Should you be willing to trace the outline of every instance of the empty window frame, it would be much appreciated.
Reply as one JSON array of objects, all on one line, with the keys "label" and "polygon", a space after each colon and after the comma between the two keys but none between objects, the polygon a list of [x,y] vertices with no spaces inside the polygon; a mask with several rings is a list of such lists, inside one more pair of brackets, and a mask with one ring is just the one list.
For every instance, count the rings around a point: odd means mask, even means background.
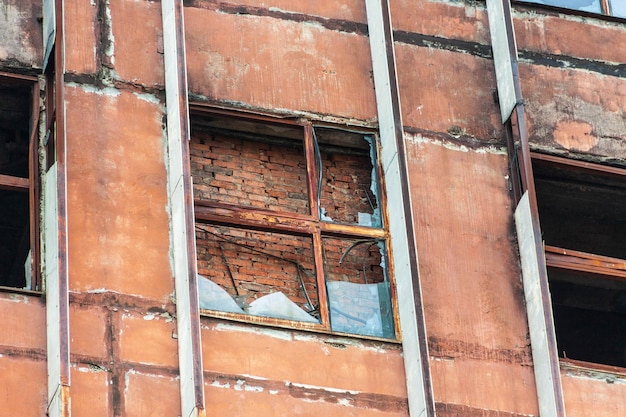
[{"label": "empty window frame", "polygon": [[383,203],[376,137],[371,134],[317,126],[305,121],[291,121],[264,117],[242,116],[235,113],[192,110],[190,158],[193,181],[200,308],[220,316],[265,323],[395,339],[395,322],[391,298],[393,292],[387,255],[388,235],[383,223]]},{"label": "empty window frame", "polygon": [[586,12],[626,18],[626,3],[622,0],[518,0],[519,2],[532,3],[557,7],[565,9],[576,10]]},{"label": "empty window frame", "polygon": [[539,215],[544,240],[558,349],[561,357],[592,363],[622,367],[626,367],[626,264],[626,170],[568,159],[534,153],[532,156]]},{"label": "empty window frame", "polygon": [[40,290],[39,271],[39,237],[38,233],[39,215],[39,190],[37,128],[39,97],[38,85],[35,79],[28,77],[3,73],[0,77],[0,286],[32,290]]}]

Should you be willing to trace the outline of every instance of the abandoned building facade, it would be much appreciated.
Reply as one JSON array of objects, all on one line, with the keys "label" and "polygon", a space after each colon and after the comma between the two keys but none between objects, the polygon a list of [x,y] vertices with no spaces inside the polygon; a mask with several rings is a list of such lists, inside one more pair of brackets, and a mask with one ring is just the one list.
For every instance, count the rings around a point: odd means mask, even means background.
[{"label": "abandoned building facade", "polygon": [[0,416],[167,416],[610,417],[626,415],[626,4],[618,0],[316,0],[0,0],[0,312]]}]

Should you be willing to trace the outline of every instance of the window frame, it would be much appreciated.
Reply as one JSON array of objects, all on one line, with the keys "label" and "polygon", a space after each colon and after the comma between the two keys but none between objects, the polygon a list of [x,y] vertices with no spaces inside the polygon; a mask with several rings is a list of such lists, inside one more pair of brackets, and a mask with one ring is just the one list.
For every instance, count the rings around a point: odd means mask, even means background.
[{"label": "window frame", "polygon": [[[306,214],[240,206],[221,202],[193,198],[194,222],[236,227],[265,232],[285,233],[289,235],[308,236],[312,238],[313,262],[315,269],[320,323],[314,323],[269,317],[202,309],[200,311],[202,316],[214,317],[249,323],[263,324],[278,327],[344,335],[353,337],[391,341],[398,341],[400,336],[396,286],[394,278],[391,251],[391,243],[387,218],[387,201],[384,182],[379,139],[376,131],[368,128],[339,126],[323,122],[315,123],[303,118],[291,118],[232,110],[191,103],[190,108],[191,127],[194,120],[213,115],[227,118],[242,119],[246,121],[299,128],[303,130],[302,140],[307,177],[306,181],[307,199],[310,214]],[[326,236],[349,239],[374,239],[384,241],[386,252],[386,273],[389,285],[394,335],[393,338],[335,331],[331,329],[329,305],[327,294],[323,254],[324,249],[322,241]],[[377,173],[381,222],[380,227],[324,221],[321,217],[318,196],[314,131],[315,127],[334,129],[376,138],[373,145],[376,156],[376,166],[372,167]]]},{"label": "window frame", "polygon": [[[573,248],[566,248],[550,244],[542,237],[546,268],[551,268],[559,270],[586,274],[589,280],[597,279],[602,280],[615,280],[626,283],[626,258],[617,258],[584,251]],[[530,157],[533,164],[538,161],[547,165],[573,171],[577,170],[623,180],[626,186],[626,169],[612,166],[595,163],[543,153],[531,151]],[[626,367],[581,359],[564,357],[559,356],[560,363],[609,372],[625,373]],[[552,319],[555,325],[557,321],[554,317],[554,306],[552,306]],[[550,271],[547,271],[548,284],[551,280]],[[537,206],[536,216],[541,220]],[[533,181],[537,179],[537,174],[533,173]]]},{"label": "window frame", "polygon": [[601,13],[593,12],[563,6],[539,3],[532,0],[513,0],[514,3],[521,5],[535,6],[552,10],[574,14],[579,14],[587,16],[595,16],[608,17],[614,19],[626,19],[626,16],[621,16],[614,14],[612,7],[612,3],[618,0],[600,0]]},{"label": "window frame", "polygon": [[30,288],[23,288],[1,285],[0,289],[14,292],[41,293],[43,289],[41,267],[40,219],[41,213],[41,176],[39,162],[39,124],[40,110],[39,81],[37,77],[0,71],[0,78],[8,84],[30,89],[31,103],[29,118],[28,178],[0,174],[0,189],[12,191],[29,192],[29,242],[31,254],[31,283]]}]

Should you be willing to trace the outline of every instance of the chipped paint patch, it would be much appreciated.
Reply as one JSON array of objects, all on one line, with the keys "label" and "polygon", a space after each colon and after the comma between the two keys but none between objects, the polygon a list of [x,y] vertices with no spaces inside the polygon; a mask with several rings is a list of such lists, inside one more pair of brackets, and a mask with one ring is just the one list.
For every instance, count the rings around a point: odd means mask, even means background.
[{"label": "chipped paint patch", "polygon": [[218,380],[214,380],[210,385],[211,386],[219,388],[223,388],[228,389],[231,387],[230,383],[227,382],[222,384]]},{"label": "chipped paint patch", "polygon": [[140,93],[134,92],[136,93],[133,93],[137,98],[143,101],[154,104],[162,104],[161,100],[156,96],[152,94],[144,93]]},{"label": "chipped paint patch", "polygon": [[466,153],[471,152],[478,154],[483,154],[506,155],[507,152],[505,147],[493,146],[486,146],[478,148],[470,148],[464,145],[457,143],[428,138],[427,138],[420,134],[415,134],[404,132],[404,138],[407,142],[420,145],[423,144],[427,144],[444,147],[449,150],[457,151]]},{"label": "chipped paint patch", "polygon": [[117,89],[110,87],[100,88],[93,85],[87,84],[80,84],[73,82],[68,82],[65,86],[72,88],[78,88],[82,90],[87,93],[97,94],[97,95],[113,97],[117,97],[121,95],[121,92]]},{"label": "chipped paint patch", "polygon": [[219,331],[233,331],[249,333],[256,334],[260,334],[288,341],[294,340],[292,336],[289,331],[282,331],[273,329],[252,327],[253,326],[241,326],[229,323],[217,323],[214,328],[214,330]]}]

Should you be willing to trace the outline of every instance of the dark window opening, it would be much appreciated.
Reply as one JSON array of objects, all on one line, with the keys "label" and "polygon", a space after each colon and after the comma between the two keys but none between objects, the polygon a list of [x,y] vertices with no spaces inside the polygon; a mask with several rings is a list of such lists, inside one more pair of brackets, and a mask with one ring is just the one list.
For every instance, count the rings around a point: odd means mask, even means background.
[{"label": "dark window opening", "polygon": [[29,169],[30,150],[32,94],[32,83],[22,82],[1,76],[0,81],[0,286],[31,289],[33,280],[31,233],[31,217]]},{"label": "dark window opening", "polygon": [[193,181],[200,306],[211,313],[243,320],[387,338],[395,338],[390,279],[386,259],[388,234],[383,227],[381,193],[376,138],[371,133],[338,129],[328,126],[313,127],[308,121],[293,121],[204,110],[192,119],[190,158]]},{"label": "dark window opening", "polygon": [[546,252],[546,258],[559,354],[565,358],[613,366],[626,367],[626,255],[626,170],[595,164],[544,155],[533,154],[533,163],[538,209]]}]

